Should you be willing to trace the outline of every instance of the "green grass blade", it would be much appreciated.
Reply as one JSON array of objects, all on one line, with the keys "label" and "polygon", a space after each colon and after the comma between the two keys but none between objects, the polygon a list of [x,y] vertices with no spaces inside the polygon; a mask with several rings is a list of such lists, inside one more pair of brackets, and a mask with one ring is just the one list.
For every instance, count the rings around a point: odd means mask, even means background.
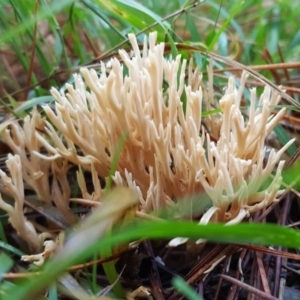
[{"label": "green grass blade", "polygon": [[180,292],[183,296],[190,300],[203,300],[203,298],[198,295],[197,294],[181,277],[174,277],[174,280],[173,278],[172,283],[175,289]]},{"label": "green grass blade", "polygon": [[119,140],[115,151],[113,155],[112,161],[108,178],[106,183],[106,187],[105,189],[106,195],[110,192],[112,183],[112,176],[115,174],[119,160],[121,153],[127,137],[128,133],[123,132]]},{"label": "green grass blade", "polygon": [[32,15],[27,18],[20,24],[14,28],[7,31],[3,33],[0,37],[0,44],[8,42],[14,39],[15,36],[19,34],[23,33],[36,23],[35,22],[41,21],[50,16],[63,10],[66,6],[70,5],[73,1],[74,0],[67,0],[63,1],[55,1],[50,3],[52,4],[48,6],[50,7],[43,7],[38,13],[36,18],[32,17]]},{"label": "green grass blade", "polygon": [[0,281],[2,280],[3,274],[7,273],[13,265],[14,262],[13,261],[8,255],[3,252],[1,253],[0,254]]},{"label": "green grass blade", "polygon": [[[43,272],[38,277],[21,284],[17,290],[10,291],[11,299],[26,299],[25,297],[37,293],[37,286],[40,291],[46,287],[69,266],[79,262],[92,256],[95,251],[108,247],[112,247],[123,243],[140,239],[151,238],[173,238],[179,236],[184,236],[189,238],[198,239],[200,238],[216,242],[231,243],[251,243],[259,245],[266,245],[281,246],[291,248],[300,248],[300,232],[289,228],[286,228],[271,224],[253,224],[246,223],[229,226],[225,226],[221,224],[198,225],[194,223],[182,222],[141,222],[116,231],[108,237],[98,240],[91,241],[89,246],[86,242],[87,247],[74,247],[74,239],[76,239],[76,233],[59,252],[58,255],[46,264]],[[90,233],[89,237],[85,234],[87,240],[92,236]],[[77,244],[80,245],[80,240]]]},{"label": "green grass blade", "polygon": [[[274,131],[281,145],[285,145],[287,142],[291,140],[291,139],[288,134],[286,130],[282,127],[283,126],[279,124],[275,126]],[[297,146],[294,144],[292,144],[286,151],[290,157],[291,156],[297,151]]]},{"label": "green grass blade", "polygon": [[208,46],[208,52],[212,51],[213,48],[217,41],[219,40],[220,36],[226,29],[234,17],[241,9],[245,2],[246,1],[240,1],[232,10],[232,11],[229,16],[223,23],[222,25],[219,29],[214,35],[212,39],[212,40]]},{"label": "green grass blade", "polygon": [[[230,23],[232,27],[233,27],[242,43],[243,43],[245,50],[244,55],[245,53],[245,60],[249,63],[251,63],[250,58],[248,43],[246,40],[245,34],[242,28],[237,21],[233,18],[232,17]],[[216,10],[220,10],[220,14],[225,20],[230,18],[230,17],[232,13],[230,15],[224,7],[220,7],[220,4],[213,1],[207,1],[208,4]],[[226,5],[226,1],[224,1],[224,6]],[[240,1],[236,1],[240,3],[237,6],[242,3]],[[228,8],[231,8],[232,4],[231,6],[230,4]]]},{"label": "green grass blade", "polygon": [[16,108],[14,109],[14,113],[18,115],[28,110],[32,110],[35,106],[42,105],[46,103],[48,104],[55,100],[54,99],[53,96],[39,96],[41,97],[36,97],[29,100],[28,100],[20,105]]},{"label": "green grass blade", "polygon": [[[114,261],[110,261],[103,264],[103,268],[109,282],[113,287],[113,291],[115,295],[119,298],[123,298],[124,296],[123,288],[122,287],[118,280],[118,274],[115,268]],[[117,145],[116,150],[113,156],[109,176],[107,180],[106,185],[105,193],[106,195],[110,192],[112,183],[112,176],[115,174],[118,163],[127,135],[126,133],[123,133],[120,138]],[[112,249],[109,245],[109,247],[103,247],[100,251],[100,256],[103,258],[112,256]],[[105,236],[108,237],[111,235],[111,229],[108,229]]]},{"label": "green grass blade", "polygon": [[112,23],[109,17],[104,13],[108,13],[102,8],[103,9],[99,9],[99,6],[96,5],[96,3],[88,1],[83,0],[82,3],[96,15],[110,27],[122,40],[126,39],[125,35],[115,26]]},{"label": "green grass blade", "polygon": [[58,300],[58,296],[57,287],[55,283],[53,284],[51,284],[49,288],[49,294],[48,299],[51,300]]},{"label": "green grass blade", "polygon": [[115,17],[122,18],[122,20],[126,20],[132,26],[140,30],[145,28],[151,25],[152,23],[156,22],[159,24],[155,28],[159,35],[162,40],[170,26],[168,22],[162,21],[161,17],[154,13],[146,7],[136,1],[130,0],[125,1],[121,0],[117,1],[113,1],[98,1],[99,5],[106,9],[106,10],[111,12]]},{"label": "green grass blade", "polygon": [[18,249],[3,241],[0,241],[0,248],[3,249],[4,249],[10,252],[19,256],[25,255],[24,254],[24,253]]}]

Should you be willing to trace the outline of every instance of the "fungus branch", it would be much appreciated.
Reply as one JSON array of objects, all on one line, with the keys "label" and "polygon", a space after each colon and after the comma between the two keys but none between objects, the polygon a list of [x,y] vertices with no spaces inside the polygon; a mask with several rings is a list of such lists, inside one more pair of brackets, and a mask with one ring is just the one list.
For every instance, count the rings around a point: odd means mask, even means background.
[{"label": "fungus branch", "polygon": [[40,250],[40,241],[33,225],[25,218],[23,209],[24,203],[24,188],[22,174],[22,167],[20,157],[19,155],[13,155],[9,154],[6,163],[8,168],[10,172],[11,177],[7,176],[6,173],[0,170],[0,176],[7,190],[10,195],[15,201],[13,206],[7,203],[2,199],[2,195],[0,193],[0,207],[7,212],[9,216],[9,220],[17,232],[28,244],[32,252],[35,253]]}]

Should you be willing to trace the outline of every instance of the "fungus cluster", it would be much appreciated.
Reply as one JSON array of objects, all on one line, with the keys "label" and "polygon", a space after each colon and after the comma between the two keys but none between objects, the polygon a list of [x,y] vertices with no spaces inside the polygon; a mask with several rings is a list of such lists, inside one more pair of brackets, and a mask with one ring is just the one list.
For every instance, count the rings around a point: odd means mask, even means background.
[{"label": "fungus cluster", "polygon": [[[230,77],[223,96],[217,102],[212,89],[212,72],[210,68],[210,84],[206,89],[198,69],[193,70],[193,65],[179,56],[174,59],[164,57],[164,43],[156,44],[156,33],[150,33],[148,45],[146,38],[141,52],[134,34],[129,35],[133,53],[119,50],[120,60],[113,58],[105,65],[102,61],[100,73],[93,69],[83,68],[74,77],[74,84],[67,84],[65,93],[52,88],[51,93],[55,99],[55,106],[44,105],[45,119],[36,110],[20,124],[12,124],[2,134],[4,140],[11,148],[16,156],[9,156],[7,164],[12,180],[1,170],[0,175],[15,202],[14,207],[1,200],[0,207],[9,213],[11,222],[20,235],[36,250],[37,235],[33,226],[22,216],[24,195],[23,181],[33,189],[41,200],[48,204],[55,203],[71,224],[74,220],[69,210],[70,187],[67,178],[69,164],[78,166],[77,179],[83,198],[101,201],[104,193],[99,180],[107,178],[121,138],[126,137],[118,157],[117,168],[112,180],[117,185],[130,187],[139,199],[138,211],[150,213],[169,205],[174,206],[184,198],[198,194],[200,202],[204,193],[209,197],[211,204],[209,209],[203,213],[199,223],[205,224],[211,222],[237,223],[250,214],[268,206],[280,196],[281,174],[284,163],[280,158],[283,152],[292,144],[292,140],[279,150],[273,150],[266,156],[265,139],[285,113],[284,107],[273,115],[273,110],[281,98],[267,85],[258,100],[255,89],[250,90],[250,102],[246,118],[240,109],[246,78],[245,74],[241,77],[239,89],[236,87],[234,78]],[[218,103],[221,113],[202,118],[203,108]],[[86,181],[82,169],[92,173],[94,193],[87,193]],[[186,240],[180,238],[172,241],[170,245],[178,245]],[[275,175],[266,183],[273,171]],[[205,130],[204,122],[210,130]]]}]

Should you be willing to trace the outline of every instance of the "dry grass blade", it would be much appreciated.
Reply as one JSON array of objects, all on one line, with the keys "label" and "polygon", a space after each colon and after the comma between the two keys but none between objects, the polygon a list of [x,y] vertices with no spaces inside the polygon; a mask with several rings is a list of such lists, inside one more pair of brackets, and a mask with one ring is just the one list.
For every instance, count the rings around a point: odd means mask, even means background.
[{"label": "dry grass blade", "polygon": [[[253,70],[261,71],[264,70],[276,70],[281,69],[285,70],[290,69],[297,69],[300,67],[300,63],[298,62],[293,62],[289,63],[276,63],[261,65],[256,65],[249,67]],[[230,67],[226,68],[215,70],[215,73],[223,73],[227,71],[231,71],[229,72],[235,71],[239,71],[240,69],[240,67]]]},{"label": "dry grass blade", "polygon": [[269,300],[276,300],[277,298],[265,292],[259,290],[253,287],[238,280],[229,276],[221,274],[220,277],[250,292],[264,299]]},{"label": "dry grass blade", "polygon": [[[79,227],[70,237],[67,241],[65,245],[57,255],[60,258],[64,257],[68,257],[87,248],[90,245],[101,238],[105,233],[108,227],[112,225],[115,221],[119,220],[124,214],[126,210],[137,204],[137,199],[134,195],[132,191],[127,188],[120,187],[112,191],[107,197],[104,203],[98,207],[94,210],[92,212]],[[120,195],[122,195],[122,199],[120,199]]]},{"label": "dry grass blade", "polygon": [[279,95],[291,104],[295,106],[296,108],[300,109],[300,104],[297,102],[290,96],[286,93],[280,89],[273,83],[269,80],[255,71],[251,68],[230,59],[228,59],[219,55],[215,54],[210,54],[212,57],[220,61],[224,61],[227,63],[244,70],[251,74],[253,77],[267,85],[268,85],[274,89]]},{"label": "dry grass blade", "polygon": [[237,69],[246,71],[250,74],[256,79],[260,81],[274,89],[279,95],[291,104],[295,106],[296,108],[300,109],[300,104],[297,102],[290,96],[286,93],[280,89],[273,83],[250,67],[248,67],[236,61],[211,52],[209,54],[205,51],[199,50],[199,49],[195,47],[182,44],[178,44],[176,45],[179,51],[180,50],[186,50],[190,51],[199,52],[209,56],[216,60],[227,64],[232,66]]},{"label": "dry grass blade", "polygon": [[[64,274],[59,280],[59,284],[58,288],[61,293],[66,296],[70,297],[71,299],[86,300],[93,300],[97,299],[95,296],[88,294],[88,292],[84,290],[80,284],[78,282],[73,276],[69,274]],[[112,298],[106,297],[102,298],[105,299],[110,299]]]},{"label": "dry grass blade", "polygon": [[262,246],[254,245],[240,245],[241,248],[244,248],[250,250],[256,251],[261,253],[268,254],[275,256],[281,256],[279,257],[286,258],[296,260],[300,260],[300,256],[299,254],[291,253],[285,251],[273,249]]},{"label": "dry grass blade", "polygon": [[[62,247],[58,249],[51,262],[50,263],[56,268],[55,273],[60,274],[65,269],[78,260],[80,256],[86,249],[97,241],[103,238],[109,228],[118,220],[132,207],[137,204],[137,199],[133,193],[127,188],[121,187],[115,189],[107,195],[102,204],[94,210],[92,212],[78,227],[70,236]],[[17,299],[34,299],[52,280],[50,277],[46,280],[45,280],[39,285],[27,292],[24,291],[20,292],[23,296]]]},{"label": "dry grass blade", "polygon": [[[179,51],[187,51],[198,52],[208,56],[218,61],[226,64],[232,66],[231,68],[221,70],[242,70],[246,71],[250,74],[256,79],[264,84],[269,86],[275,90],[281,97],[300,110],[300,104],[296,101],[290,96],[279,88],[272,82],[262,75],[254,70],[263,70],[265,66],[260,66],[248,67],[240,63],[229,58],[224,57],[215,53],[202,50],[196,47],[184,44],[179,43],[175,45]],[[283,63],[281,64],[273,64],[277,68],[286,68],[297,67],[299,64],[292,65],[294,64],[287,64]],[[105,60],[117,54],[109,52],[111,53],[101,56],[101,60]],[[165,54],[166,54],[171,52],[171,45],[166,43],[165,50]],[[266,66],[270,69],[270,65]],[[88,67],[91,67],[90,63]]]}]

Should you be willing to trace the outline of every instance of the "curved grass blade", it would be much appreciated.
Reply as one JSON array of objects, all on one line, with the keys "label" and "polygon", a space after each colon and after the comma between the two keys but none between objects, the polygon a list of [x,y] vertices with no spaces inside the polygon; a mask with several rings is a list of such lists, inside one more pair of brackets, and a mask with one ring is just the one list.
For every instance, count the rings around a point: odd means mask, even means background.
[{"label": "curved grass blade", "polygon": [[103,238],[104,231],[103,226],[106,228],[108,219],[112,217],[107,212],[117,209],[111,205],[122,204],[122,195],[116,198],[116,193],[111,201],[107,201],[105,205],[110,205],[107,207],[101,206],[96,215],[92,214],[72,236],[54,258],[46,264],[43,272],[38,277],[21,284],[18,289],[10,291],[10,295],[12,299],[32,299],[40,291],[46,287],[71,265],[88,258],[104,247],[112,247],[127,242],[134,241],[139,239],[156,238],[173,238],[177,236],[184,236],[193,239],[197,239],[201,238],[215,242],[244,244],[245,243],[251,243],[259,245],[269,245],[296,248],[300,248],[300,232],[292,229],[270,224],[251,224],[247,223],[229,226],[225,226],[222,224],[199,225],[195,223],[181,222],[140,222],[115,231],[108,237]]},{"label": "curved grass blade", "polygon": [[133,26],[138,29],[142,29],[156,22],[158,23],[158,27],[156,29],[161,36],[160,38],[163,39],[165,33],[166,33],[170,26],[168,22],[162,20],[162,18],[141,4],[136,1],[130,0],[125,1],[121,0],[117,1],[97,1],[99,4],[101,6],[114,15],[119,18],[126,21]]}]

